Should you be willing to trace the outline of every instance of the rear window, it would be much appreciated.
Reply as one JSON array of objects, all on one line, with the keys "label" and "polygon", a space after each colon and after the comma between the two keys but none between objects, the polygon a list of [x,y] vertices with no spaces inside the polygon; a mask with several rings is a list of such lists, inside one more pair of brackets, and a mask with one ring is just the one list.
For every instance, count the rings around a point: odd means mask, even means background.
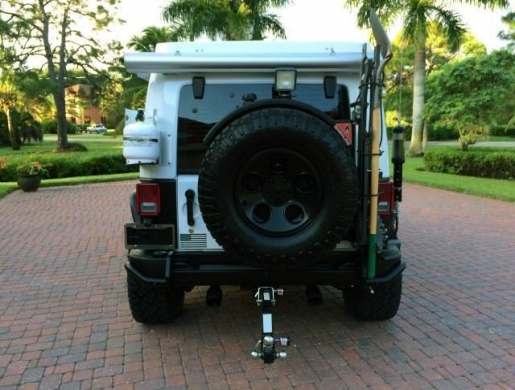
[{"label": "rear window", "polygon": [[[256,95],[256,100],[268,99],[272,97],[272,84],[206,84],[203,99],[194,99],[191,85],[184,86],[181,90],[179,104],[178,135],[178,173],[198,173],[201,161],[206,149],[203,139],[211,128],[219,121],[236,109],[243,105],[243,96],[251,93]],[[345,86],[339,86],[334,98],[325,98],[323,84],[298,84],[291,98],[312,105],[335,119],[349,119],[350,113],[348,103],[348,93]]]}]

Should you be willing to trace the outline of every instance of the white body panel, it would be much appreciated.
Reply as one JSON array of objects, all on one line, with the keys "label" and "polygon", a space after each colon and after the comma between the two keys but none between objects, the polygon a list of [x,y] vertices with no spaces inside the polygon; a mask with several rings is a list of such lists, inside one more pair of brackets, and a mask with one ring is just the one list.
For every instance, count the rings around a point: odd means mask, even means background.
[{"label": "white body panel", "polygon": [[[178,251],[182,252],[187,251],[222,251],[222,248],[218,245],[209,232],[203,220],[200,210],[197,195],[198,179],[198,175],[182,175],[178,177],[177,186],[177,219],[178,223],[177,227],[178,247]],[[185,194],[188,189],[194,190],[195,195],[193,208],[194,226],[188,226],[187,209],[187,200]]]}]

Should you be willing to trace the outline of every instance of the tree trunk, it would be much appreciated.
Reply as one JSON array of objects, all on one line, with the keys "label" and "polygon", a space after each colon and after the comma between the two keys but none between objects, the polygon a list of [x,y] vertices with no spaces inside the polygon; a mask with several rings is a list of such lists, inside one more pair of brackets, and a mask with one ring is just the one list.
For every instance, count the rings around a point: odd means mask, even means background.
[{"label": "tree trunk", "polygon": [[415,52],[414,75],[413,104],[413,124],[411,141],[408,152],[408,156],[420,156],[423,154],[422,145],[423,122],[422,117],[424,106],[424,88],[425,66],[425,44],[421,44],[422,47],[418,47]]},{"label": "tree trunk", "polygon": [[67,129],[66,112],[65,100],[64,93],[64,89],[59,88],[54,94],[54,99],[56,107],[57,115],[57,149],[62,151],[68,149]]},{"label": "tree trunk", "polygon": [[422,150],[423,154],[425,154],[428,144],[428,126],[427,121],[423,121],[423,129],[422,146]]},{"label": "tree trunk", "polygon": [[13,127],[11,114],[11,110],[8,109],[4,111],[4,112],[7,118],[7,122],[9,134],[10,134],[12,149],[14,150],[18,150],[20,149],[20,145],[18,144],[17,139],[14,128]]}]

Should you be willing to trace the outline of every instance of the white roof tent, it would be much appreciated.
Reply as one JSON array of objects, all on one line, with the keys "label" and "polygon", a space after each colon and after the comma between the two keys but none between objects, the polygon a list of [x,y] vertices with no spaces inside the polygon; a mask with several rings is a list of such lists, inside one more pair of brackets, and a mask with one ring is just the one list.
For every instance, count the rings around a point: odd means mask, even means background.
[{"label": "white roof tent", "polygon": [[[268,71],[281,67],[292,67],[300,71],[331,71],[355,73],[360,71],[364,47],[363,43],[341,42],[300,42],[278,41],[223,41],[221,42],[190,42],[164,43],[158,44],[154,53],[133,52],[125,54],[125,66],[129,72],[141,74],[156,73],[170,74],[175,73],[186,73],[207,71],[212,72],[223,72],[229,70],[237,70],[243,72],[253,72]],[[366,45],[367,55],[371,57],[371,48]]]}]

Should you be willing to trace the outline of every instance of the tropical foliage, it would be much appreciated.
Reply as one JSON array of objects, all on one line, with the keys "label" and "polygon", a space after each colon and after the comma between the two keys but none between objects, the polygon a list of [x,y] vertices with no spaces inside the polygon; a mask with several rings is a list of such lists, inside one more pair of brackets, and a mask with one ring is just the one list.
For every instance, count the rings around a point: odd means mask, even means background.
[{"label": "tropical foliage", "polygon": [[[409,151],[409,155],[419,155],[423,154],[422,142],[424,98],[425,94],[426,50],[428,30],[433,22],[441,31],[451,51],[455,51],[460,47],[466,30],[459,14],[448,7],[450,3],[442,3],[435,0],[346,0],[346,4],[350,7],[358,7],[358,24],[362,26],[368,24],[368,13],[371,8],[376,9],[383,22],[389,24],[401,18],[404,28],[403,39],[414,46],[413,108],[412,116],[413,128]],[[462,0],[455,3],[467,3],[480,6],[491,7],[506,7],[510,2],[506,0]]]},{"label": "tropical foliage", "polygon": [[211,39],[232,40],[262,40],[268,32],[276,37],[285,38],[286,32],[275,14],[267,12],[270,8],[283,6],[291,2],[288,0],[221,0],[217,1],[203,0],[178,0],[172,2],[164,8],[163,19],[172,25],[180,39],[192,40],[198,37],[205,36]]},{"label": "tropical foliage", "polygon": [[425,109],[425,118],[434,123],[438,123],[445,126],[453,126],[459,130],[461,146],[466,150],[469,145],[475,143],[476,136],[487,131],[490,125],[498,123],[506,124],[513,113],[512,103],[515,99],[515,54],[505,50],[500,50],[493,53],[470,57],[461,61],[451,62],[443,66],[442,69],[429,76],[427,85],[428,97]]},{"label": "tropical foliage", "polygon": [[131,49],[141,52],[154,52],[157,44],[165,42],[174,42],[178,41],[179,37],[176,31],[175,31],[170,27],[163,27],[149,26],[143,30],[142,34],[138,36],[133,36],[130,40],[127,45]]},{"label": "tropical foliage", "polygon": [[17,0],[3,0],[0,11],[3,51],[10,64],[17,68],[22,67],[28,59],[38,57],[43,61],[48,72],[48,78],[53,87],[51,91],[56,109],[58,128],[58,149],[67,149],[65,90],[67,86],[69,68],[82,69],[86,74],[102,72],[96,65],[100,62],[110,61],[107,56],[117,52],[121,47],[115,43],[104,44],[95,38],[97,32],[117,22],[115,18],[118,0],[76,0],[72,1],[50,0],[45,1],[29,0],[21,2]]},{"label": "tropical foliage", "polygon": [[509,13],[502,17],[502,22],[506,25],[507,29],[507,30],[500,31],[498,35],[501,39],[509,41],[508,47],[513,50],[515,47],[515,12],[509,12]]},{"label": "tropical foliage", "polygon": [[15,108],[19,105],[21,99],[19,91],[15,87],[13,83],[9,77],[4,76],[2,80],[0,80],[0,109],[4,114],[7,120],[7,127],[10,137],[11,144],[13,149],[19,149],[19,146],[13,125],[12,117],[12,113]]},{"label": "tropical foliage", "polygon": [[[407,126],[411,130],[412,121],[414,61],[414,46],[408,44],[403,38],[402,30],[392,42],[394,56],[386,70],[385,84],[386,88],[385,105],[387,125],[392,126],[400,124]],[[461,60],[471,56],[486,54],[486,47],[470,33],[465,34],[459,50],[454,52],[450,49],[444,35],[440,32],[436,23],[431,23],[428,29],[428,34],[426,38],[426,76],[440,69],[447,63]],[[449,137],[456,132],[454,127],[439,123],[433,124],[424,122],[422,147],[424,151],[429,140],[441,139],[446,133]],[[411,131],[407,131],[407,135],[411,137]]]}]

